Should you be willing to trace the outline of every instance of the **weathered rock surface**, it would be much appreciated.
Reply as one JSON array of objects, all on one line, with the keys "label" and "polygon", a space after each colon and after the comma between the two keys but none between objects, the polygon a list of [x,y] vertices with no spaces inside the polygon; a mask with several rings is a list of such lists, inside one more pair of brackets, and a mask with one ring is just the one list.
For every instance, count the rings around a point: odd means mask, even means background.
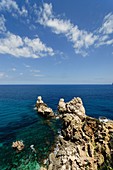
[{"label": "weathered rock surface", "polygon": [[84,107],[81,99],[79,98],[75,98],[70,101],[71,102],[65,103],[63,98],[59,101],[58,110],[59,112],[62,116],[63,122],[63,126],[61,134],[58,138],[56,147],[54,151],[49,155],[49,163],[47,167],[48,170],[98,170],[102,167],[106,166],[106,170],[108,166],[109,167],[113,168],[113,121],[109,120],[106,122],[102,122],[97,119],[86,116]]},{"label": "weathered rock surface", "polygon": [[47,106],[48,105],[44,103],[41,96],[39,96],[37,101],[36,104],[37,109],[38,113],[39,113],[45,117],[53,117],[54,115],[53,110]]},{"label": "weathered rock surface", "polygon": [[64,100],[65,99],[60,99],[58,106],[58,109],[59,113],[63,114],[63,116],[66,112],[66,114],[69,113],[69,114],[72,113],[75,117],[75,115],[81,119],[84,119],[86,117],[85,113],[85,109],[82,102],[81,98],[78,97],[73,99],[69,102],[65,103]]}]

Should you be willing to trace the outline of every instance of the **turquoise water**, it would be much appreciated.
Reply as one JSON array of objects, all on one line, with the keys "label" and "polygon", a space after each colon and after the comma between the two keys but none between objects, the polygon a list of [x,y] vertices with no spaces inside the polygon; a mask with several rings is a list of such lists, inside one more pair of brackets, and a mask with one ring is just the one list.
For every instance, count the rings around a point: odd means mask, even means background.
[{"label": "turquoise water", "polygon": [[[28,169],[32,170],[38,169],[43,161],[48,155],[54,142],[55,138],[60,127],[60,123],[59,120],[52,120],[50,121],[43,118],[34,110],[34,106],[37,99],[37,96],[41,95],[46,103],[56,111],[58,102],[62,96],[66,101],[72,100],[71,99],[78,96],[82,98],[84,105],[86,109],[86,114],[94,117],[105,116],[113,120],[113,85],[1,85],[0,88],[0,151],[1,149],[0,156],[0,169],[5,170],[11,170],[15,169],[20,170]],[[11,146],[13,141],[17,140],[23,140],[25,145],[25,149],[21,153],[17,153],[13,150]],[[29,147],[34,144],[37,153],[33,153]]]}]

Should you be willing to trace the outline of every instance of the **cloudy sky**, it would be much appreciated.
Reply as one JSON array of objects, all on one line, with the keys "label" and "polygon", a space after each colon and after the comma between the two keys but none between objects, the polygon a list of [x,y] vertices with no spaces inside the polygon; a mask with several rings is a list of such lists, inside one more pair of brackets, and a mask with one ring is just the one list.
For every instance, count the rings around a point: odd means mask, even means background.
[{"label": "cloudy sky", "polygon": [[0,84],[108,84],[113,82],[113,0],[75,0],[37,0],[0,0]]}]

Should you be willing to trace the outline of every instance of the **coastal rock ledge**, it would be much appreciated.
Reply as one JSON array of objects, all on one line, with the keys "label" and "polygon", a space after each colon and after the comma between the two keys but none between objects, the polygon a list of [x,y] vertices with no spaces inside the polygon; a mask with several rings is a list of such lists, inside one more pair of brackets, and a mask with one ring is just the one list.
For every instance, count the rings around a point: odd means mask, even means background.
[{"label": "coastal rock ledge", "polygon": [[65,103],[64,99],[60,99],[58,106],[58,111],[61,116],[63,124],[61,130],[61,134],[57,137],[56,146],[52,152],[50,153],[47,164],[43,167],[41,167],[41,170],[45,169],[48,170],[100,170],[105,169],[112,170],[113,166],[113,121],[111,120],[104,121],[94,118],[90,117],[85,114],[85,111],[82,100],[78,97],[73,99],[69,102]]}]

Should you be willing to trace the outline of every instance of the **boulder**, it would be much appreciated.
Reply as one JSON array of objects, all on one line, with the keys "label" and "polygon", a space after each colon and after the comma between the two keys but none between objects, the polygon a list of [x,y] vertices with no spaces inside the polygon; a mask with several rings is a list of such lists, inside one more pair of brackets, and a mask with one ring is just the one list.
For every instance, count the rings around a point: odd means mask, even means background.
[{"label": "boulder", "polygon": [[22,151],[23,150],[25,146],[24,147],[23,141],[17,141],[12,143],[12,148],[16,149],[18,151]]},{"label": "boulder", "polygon": [[39,96],[37,101],[36,104],[37,109],[38,113],[40,113],[42,116],[47,117],[54,117],[54,113],[52,109],[47,106],[48,105],[44,103],[41,96]]}]

